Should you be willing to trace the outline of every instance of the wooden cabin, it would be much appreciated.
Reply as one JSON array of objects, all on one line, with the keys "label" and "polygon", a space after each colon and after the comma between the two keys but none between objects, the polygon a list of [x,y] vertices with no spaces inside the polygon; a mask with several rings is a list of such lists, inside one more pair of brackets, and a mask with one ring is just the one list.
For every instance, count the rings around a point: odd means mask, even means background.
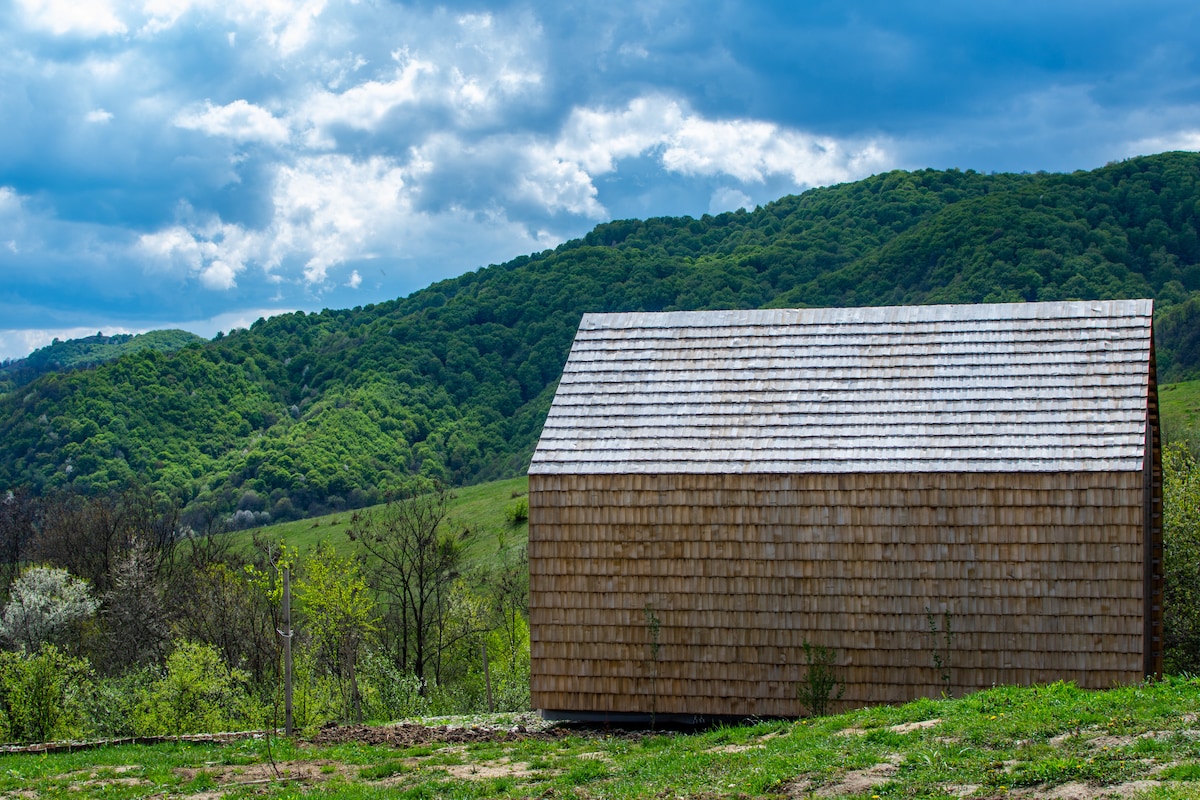
[{"label": "wooden cabin", "polygon": [[1136,682],[1161,670],[1161,481],[1151,300],[869,308],[588,314],[581,323],[528,474],[532,704],[549,716],[619,720],[630,716],[799,716],[808,712],[796,694],[807,673],[804,642],[832,649],[844,695],[837,708],[959,693],[990,686],[1071,680],[1086,688]]}]

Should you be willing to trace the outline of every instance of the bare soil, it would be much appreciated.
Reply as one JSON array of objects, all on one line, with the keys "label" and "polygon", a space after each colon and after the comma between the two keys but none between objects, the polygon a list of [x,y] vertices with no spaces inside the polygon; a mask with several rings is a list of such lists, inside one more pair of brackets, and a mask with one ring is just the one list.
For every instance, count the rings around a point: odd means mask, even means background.
[{"label": "bare soil", "polygon": [[484,726],[464,727],[450,725],[430,726],[408,723],[401,724],[380,726],[329,724],[319,730],[311,739],[314,744],[325,745],[350,743],[404,747],[434,743],[465,744],[475,742],[510,742],[534,739],[541,740],[554,740],[567,735],[568,731],[556,728],[532,731],[522,724],[508,728],[497,728]]}]

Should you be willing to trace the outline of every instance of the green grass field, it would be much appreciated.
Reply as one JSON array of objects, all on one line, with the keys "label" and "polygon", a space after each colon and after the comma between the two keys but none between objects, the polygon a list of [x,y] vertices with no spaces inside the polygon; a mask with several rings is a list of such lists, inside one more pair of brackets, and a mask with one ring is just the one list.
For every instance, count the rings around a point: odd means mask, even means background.
[{"label": "green grass field", "polygon": [[[528,477],[521,477],[452,490],[454,499],[446,523],[448,530],[455,532],[468,531],[466,566],[482,565],[494,560],[501,549],[510,550],[524,546],[528,537],[528,522],[510,523],[505,515],[508,507],[528,493]],[[346,533],[355,511],[346,511],[328,515],[231,533],[236,548],[248,548],[254,534],[275,542],[282,542],[304,554],[320,542],[327,541],[342,555],[355,553],[355,548]],[[379,513],[381,506],[357,510],[361,514]]]},{"label": "green grass field", "polygon": [[[758,722],[683,733],[550,729],[543,731],[528,717],[502,716],[454,720],[462,727],[492,722],[496,734],[465,741],[450,730],[418,744],[396,746],[368,745],[348,735],[338,744],[281,741],[245,740],[222,745],[181,743],[117,746],[83,752],[0,755],[0,798],[270,798],[597,798],[667,798],[848,797],[866,800],[915,797],[1200,798],[1200,679],[1177,679],[1095,693],[1064,685],[993,689],[955,700],[919,700],[902,706],[870,708],[816,720]],[[513,740],[504,733],[521,722],[535,737]]]},{"label": "green grass field", "polygon": [[1165,442],[1182,442],[1196,448],[1200,443],[1200,381],[1190,381],[1159,387],[1159,399],[1161,426]]}]

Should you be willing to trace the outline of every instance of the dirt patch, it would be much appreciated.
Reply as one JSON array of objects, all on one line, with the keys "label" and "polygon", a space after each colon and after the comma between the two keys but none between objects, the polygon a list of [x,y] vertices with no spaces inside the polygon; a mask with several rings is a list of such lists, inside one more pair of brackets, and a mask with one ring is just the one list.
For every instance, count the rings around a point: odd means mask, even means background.
[{"label": "dirt patch", "polygon": [[763,749],[766,742],[783,734],[777,731],[756,738],[742,744],[737,744],[719,745],[707,749],[703,752],[710,753],[736,753],[745,752],[751,750]]},{"label": "dirt patch", "polygon": [[707,749],[703,752],[710,753],[727,753],[725,754],[738,753],[753,750],[763,749],[763,745],[759,744],[730,744],[726,745],[715,746]]},{"label": "dirt patch", "polygon": [[[305,783],[318,783],[339,775],[348,775],[348,769],[343,763],[327,760],[293,761],[235,766],[224,766],[200,768],[179,768],[173,771],[181,780],[187,782],[193,780],[200,774],[207,774],[218,787],[217,795],[223,795],[225,790],[238,786],[270,783],[277,781],[295,781]],[[189,796],[195,800],[210,791]]]},{"label": "dirt patch", "polygon": [[446,771],[453,777],[462,780],[484,780],[507,777],[512,778],[520,778],[527,777],[533,774],[528,763],[520,762],[511,762],[506,759],[497,760],[499,761],[449,766],[445,767]]},{"label": "dirt patch", "polygon": [[70,787],[73,790],[81,790],[85,788],[150,785],[151,781],[141,778],[129,777],[127,778],[103,778],[91,780],[73,781]]},{"label": "dirt patch", "polygon": [[912,731],[930,728],[934,727],[941,723],[940,717],[935,719],[899,724],[888,727],[888,730],[895,733],[904,734]]},{"label": "dirt patch", "polygon": [[820,797],[834,797],[844,795],[862,794],[890,780],[896,775],[898,765],[902,760],[902,756],[894,753],[887,761],[878,763],[868,768],[847,772],[835,782],[815,787],[808,779],[802,779],[784,787],[787,797],[795,798]]},{"label": "dirt patch", "polygon": [[512,742],[532,739],[549,740],[561,738],[567,732],[556,729],[532,731],[519,724],[510,728],[434,726],[404,723],[395,725],[379,726],[330,724],[320,729],[311,739],[314,744],[323,745],[353,743],[406,747],[433,743]]},{"label": "dirt patch", "polygon": [[1138,780],[1111,786],[1100,787],[1078,782],[1072,782],[1060,785],[1048,790],[1040,790],[1036,789],[1031,792],[1015,793],[1023,797],[1044,797],[1056,800],[1128,800],[1142,793],[1161,786],[1160,782],[1149,780]]}]

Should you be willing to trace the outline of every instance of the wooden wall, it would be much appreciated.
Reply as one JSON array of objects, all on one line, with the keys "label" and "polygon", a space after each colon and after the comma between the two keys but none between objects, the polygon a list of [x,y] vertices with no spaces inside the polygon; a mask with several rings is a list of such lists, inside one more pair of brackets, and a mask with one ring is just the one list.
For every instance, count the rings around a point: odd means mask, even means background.
[{"label": "wooden wall", "polygon": [[[1094,689],[1142,680],[1145,661],[1143,473],[947,473],[822,475],[530,475],[532,705],[552,711],[679,714],[797,716],[806,713],[795,694],[804,673],[804,641],[835,649],[838,674],[847,685],[841,708],[996,686],[1068,679]],[[648,609],[660,624],[658,662],[652,658]],[[933,656],[936,648],[950,668],[950,685],[943,684]],[[948,651],[942,636],[947,613],[953,635]]]}]

